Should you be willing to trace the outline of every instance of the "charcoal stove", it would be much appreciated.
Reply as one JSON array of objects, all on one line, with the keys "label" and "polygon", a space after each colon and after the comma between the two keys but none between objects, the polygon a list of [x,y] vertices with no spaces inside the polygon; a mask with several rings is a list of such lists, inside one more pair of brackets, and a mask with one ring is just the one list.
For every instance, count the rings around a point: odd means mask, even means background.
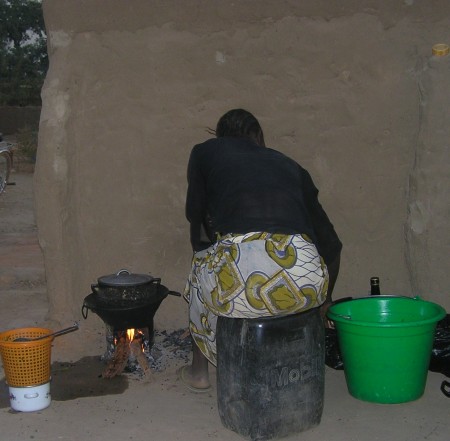
[{"label": "charcoal stove", "polygon": [[[156,312],[162,302],[168,295],[181,296],[179,292],[171,291],[161,283],[161,279],[143,274],[135,274],[123,269],[114,274],[100,277],[97,284],[91,285],[92,293],[85,297],[82,308],[82,316],[87,319],[89,309],[101,318],[106,326],[106,342],[107,348],[104,357],[107,362],[117,357],[118,342],[123,342],[127,337],[130,343],[139,338],[143,352],[148,355],[153,344],[154,328],[153,320]],[[128,359],[126,369],[133,370],[135,366],[134,357]]]}]

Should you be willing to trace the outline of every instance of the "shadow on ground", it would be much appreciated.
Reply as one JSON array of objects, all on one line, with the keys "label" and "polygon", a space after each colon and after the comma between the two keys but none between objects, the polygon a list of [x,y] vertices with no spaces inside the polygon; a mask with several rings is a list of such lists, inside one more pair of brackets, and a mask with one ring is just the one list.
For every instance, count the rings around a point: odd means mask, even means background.
[{"label": "shadow on ground", "polygon": [[[126,375],[120,375],[110,379],[102,378],[101,374],[105,366],[99,357],[92,356],[83,358],[75,362],[66,363],[64,362],[57,362],[53,363],[51,368],[52,376],[50,391],[51,391],[52,401],[65,401],[77,399],[85,397],[95,397],[109,395],[118,395],[123,393],[128,388],[129,380]],[[0,388],[6,392],[0,394],[0,408],[6,408],[10,407],[8,388],[5,378],[0,381]]]}]

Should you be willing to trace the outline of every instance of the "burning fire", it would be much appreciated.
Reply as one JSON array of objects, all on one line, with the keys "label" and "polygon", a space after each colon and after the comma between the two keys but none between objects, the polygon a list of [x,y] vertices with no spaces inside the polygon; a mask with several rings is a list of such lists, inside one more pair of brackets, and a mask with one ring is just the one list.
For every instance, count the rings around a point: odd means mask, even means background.
[{"label": "burning fire", "polygon": [[[133,341],[138,339],[142,340],[144,336],[144,332],[143,332],[139,329],[129,328],[131,329],[127,329],[125,333],[130,346]],[[119,341],[120,337],[116,336],[114,338],[114,344],[117,345]]]},{"label": "burning fire", "polygon": [[135,329],[131,328],[132,329],[127,329],[127,335],[128,339],[130,342],[134,339],[135,335]]},{"label": "burning fire", "polygon": [[151,372],[146,356],[144,344],[145,334],[143,330],[131,328],[126,330],[116,332],[114,341],[115,348],[113,356],[102,374],[103,378],[112,378],[122,372],[127,366],[129,362],[137,363],[143,371],[145,376],[150,380]]}]

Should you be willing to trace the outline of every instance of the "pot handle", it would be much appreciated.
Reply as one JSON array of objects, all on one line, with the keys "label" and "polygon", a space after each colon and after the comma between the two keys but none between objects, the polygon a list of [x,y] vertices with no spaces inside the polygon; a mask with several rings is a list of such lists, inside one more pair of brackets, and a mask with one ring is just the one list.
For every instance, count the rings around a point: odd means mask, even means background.
[{"label": "pot handle", "polygon": [[98,284],[91,284],[91,289],[93,293],[98,294],[99,288]]},{"label": "pot handle", "polygon": [[[129,270],[125,269],[120,269],[116,274],[116,276],[120,276],[121,274],[125,274],[129,275],[131,274]],[[152,278],[151,283],[153,283],[160,284],[161,280],[161,278]]]},{"label": "pot handle", "polygon": [[118,276],[119,276],[124,273],[127,273],[128,275],[132,274],[126,269],[121,269],[115,274]]},{"label": "pot handle", "polygon": [[84,304],[83,303],[82,310],[82,315],[84,319],[87,319],[88,314],[88,310],[89,310],[87,306]]},{"label": "pot handle", "polygon": [[168,295],[172,295],[174,296],[181,297],[181,294],[179,292],[173,291],[168,291]]}]

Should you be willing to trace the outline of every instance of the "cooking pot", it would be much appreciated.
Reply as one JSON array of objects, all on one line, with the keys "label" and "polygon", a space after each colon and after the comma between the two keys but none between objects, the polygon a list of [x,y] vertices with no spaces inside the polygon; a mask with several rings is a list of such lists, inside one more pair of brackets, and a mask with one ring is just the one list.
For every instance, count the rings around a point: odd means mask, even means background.
[{"label": "cooking pot", "polygon": [[16,411],[27,412],[42,410],[48,407],[51,403],[50,382],[38,386],[18,387],[9,386],[9,395],[11,408]]},{"label": "cooking pot", "polygon": [[100,277],[97,285],[92,285],[92,293],[85,297],[82,308],[82,315],[86,320],[89,310],[95,313],[108,325],[116,329],[125,329],[146,327],[153,328],[153,318],[162,301],[169,295],[182,296],[179,292],[171,291],[160,283],[160,279],[140,274],[132,274],[126,270],[121,270],[117,273],[107,276]]},{"label": "cooking pot", "polygon": [[103,300],[111,301],[112,300],[144,300],[155,295],[154,285],[160,284],[161,278],[155,278],[150,275],[144,274],[134,274],[125,269],[121,269],[116,273],[100,277],[97,281],[99,283],[91,285],[92,292],[97,295]]}]

